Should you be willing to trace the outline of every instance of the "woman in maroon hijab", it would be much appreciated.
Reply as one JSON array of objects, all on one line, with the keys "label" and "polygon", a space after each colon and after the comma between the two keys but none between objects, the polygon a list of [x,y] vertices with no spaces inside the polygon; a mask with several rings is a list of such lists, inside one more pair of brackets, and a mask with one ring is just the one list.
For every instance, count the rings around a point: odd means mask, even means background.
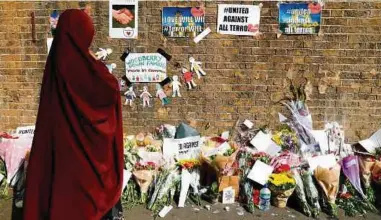
[{"label": "woman in maroon hijab", "polygon": [[121,210],[116,212],[117,216],[113,218],[108,216],[115,212],[115,205],[120,203],[120,199],[122,187],[123,159],[122,121],[120,97],[118,82],[109,72],[104,64],[94,59],[89,51],[94,35],[94,28],[91,18],[84,12],[80,10],[67,10],[60,17],[57,28],[57,33],[54,39],[44,72],[34,139],[28,167],[23,215],[25,220],[81,220],[122,219]]}]

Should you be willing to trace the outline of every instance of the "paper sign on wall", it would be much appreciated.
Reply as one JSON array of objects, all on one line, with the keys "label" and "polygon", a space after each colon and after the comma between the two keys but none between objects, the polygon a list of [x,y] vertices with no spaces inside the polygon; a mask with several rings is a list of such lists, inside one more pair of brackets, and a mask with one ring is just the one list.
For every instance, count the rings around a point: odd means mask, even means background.
[{"label": "paper sign on wall", "polygon": [[193,38],[200,34],[204,29],[205,14],[203,9],[198,7],[164,7],[162,11],[162,32],[165,37],[191,37]]},{"label": "paper sign on wall", "polygon": [[241,35],[249,35],[254,36],[259,33],[260,13],[260,6],[250,5],[221,4],[218,7],[218,19],[217,32],[222,34]]},{"label": "paper sign on wall", "polygon": [[164,80],[167,76],[167,72],[166,68],[167,64],[165,57],[158,53],[130,53],[125,60],[126,76],[130,82],[160,82]]},{"label": "paper sign on wall", "polygon": [[279,29],[281,33],[286,34],[318,34],[320,30],[321,15],[322,9],[321,5],[319,3],[315,3],[311,2],[312,3],[283,3],[279,4]]},{"label": "paper sign on wall", "polygon": [[16,130],[16,135],[19,136],[32,136],[34,135],[35,127],[36,126],[26,126],[24,127],[18,127]]},{"label": "paper sign on wall", "polygon": [[109,9],[109,34],[111,38],[122,38],[126,39],[137,38],[138,32],[138,0],[110,0]]},{"label": "paper sign on wall", "polygon": [[194,159],[199,157],[200,155],[200,148],[201,140],[200,136],[193,136],[195,137],[190,137],[179,139],[169,139],[165,138],[163,144],[163,152],[164,156],[175,156],[179,159]]}]

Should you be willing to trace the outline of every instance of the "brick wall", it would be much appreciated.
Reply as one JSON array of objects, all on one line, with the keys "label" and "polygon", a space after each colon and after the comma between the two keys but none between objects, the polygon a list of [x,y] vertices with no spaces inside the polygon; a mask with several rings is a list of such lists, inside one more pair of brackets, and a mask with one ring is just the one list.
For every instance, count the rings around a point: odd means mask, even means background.
[{"label": "brick wall", "polygon": [[[139,99],[134,107],[123,107],[124,124],[127,132],[131,133],[152,128],[156,125],[163,123],[175,124],[183,120],[193,120],[201,130],[209,122],[211,127],[206,133],[216,133],[232,126],[238,118],[250,118],[259,125],[268,124],[273,127],[277,122],[277,112],[283,108],[274,103],[285,95],[287,88],[284,79],[288,76],[298,79],[306,77],[312,84],[311,99],[308,104],[312,113],[316,128],[321,128],[325,120],[337,120],[345,125],[346,134],[351,142],[367,136],[380,127],[379,122],[381,115],[381,80],[379,75],[381,68],[381,1],[326,3],[323,13],[322,26],[322,34],[318,36],[282,36],[278,39],[275,32],[277,26],[278,10],[275,2],[266,2],[262,9],[260,30],[263,34],[261,39],[250,37],[220,35],[213,33],[196,45],[189,39],[169,39],[165,42],[161,36],[161,7],[166,6],[197,6],[198,2],[139,2],[139,38],[135,40],[124,40],[108,39],[108,2],[91,2],[97,32],[94,47],[110,47],[114,49],[110,62],[114,62],[119,66],[114,73],[121,76],[124,70],[123,63],[118,59],[125,47],[131,47],[136,52],[154,52],[159,47],[163,48],[174,57],[168,68],[170,74],[181,74],[173,65],[176,61],[185,64],[190,54],[202,62],[208,75],[198,82],[197,90],[191,91],[182,90],[183,98],[175,98],[168,107],[162,108],[159,100],[155,99],[154,107],[143,109]],[[12,129],[21,125],[34,124],[38,106],[38,99],[44,65],[46,58],[46,38],[48,34],[48,15],[54,9],[61,10],[83,6],[83,2],[0,2],[0,130]],[[215,33],[216,27],[217,5],[213,2],[206,2],[206,23]],[[32,44],[30,14],[34,10],[36,17],[37,42]],[[155,93],[154,84],[150,89],[151,93]]]}]

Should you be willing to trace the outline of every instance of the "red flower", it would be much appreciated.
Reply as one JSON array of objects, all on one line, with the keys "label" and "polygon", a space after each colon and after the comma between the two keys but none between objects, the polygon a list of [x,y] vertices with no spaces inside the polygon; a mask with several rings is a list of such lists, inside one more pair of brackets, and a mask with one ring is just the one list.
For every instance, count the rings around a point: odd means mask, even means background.
[{"label": "red flower", "polygon": [[340,198],[347,199],[349,199],[353,196],[348,192],[344,193],[342,193],[340,194]]},{"label": "red flower", "polygon": [[260,190],[256,189],[253,189],[253,202],[255,205],[259,205]]},{"label": "red flower", "polygon": [[279,166],[275,169],[275,171],[273,172],[278,173],[289,172],[291,169],[289,165],[287,164],[283,164]]}]

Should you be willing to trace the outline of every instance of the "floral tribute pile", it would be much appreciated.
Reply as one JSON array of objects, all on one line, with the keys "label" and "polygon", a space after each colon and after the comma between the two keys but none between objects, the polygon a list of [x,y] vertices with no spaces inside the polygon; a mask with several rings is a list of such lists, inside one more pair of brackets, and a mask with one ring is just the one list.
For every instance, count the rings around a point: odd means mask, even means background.
[{"label": "floral tribute pile", "polygon": [[[127,209],[141,204],[153,212],[154,216],[160,216],[162,210],[170,210],[175,203],[177,207],[184,207],[192,203],[200,206],[202,199],[214,204],[219,202],[226,203],[236,202],[240,204],[250,213],[254,213],[257,208],[261,207],[260,190],[267,186],[271,192],[271,204],[282,209],[291,203],[308,217],[317,218],[322,211],[336,218],[339,207],[348,216],[357,216],[380,210],[381,200],[381,148],[375,144],[374,151],[369,152],[369,146],[362,146],[361,143],[352,145],[345,144],[343,127],[338,122],[327,122],[323,130],[314,130],[311,115],[305,102],[304,84],[298,86],[290,83],[291,96],[281,102],[285,107],[284,115],[279,113],[279,125],[272,131],[264,127],[257,127],[249,120],[238,121],[231,130],[215,136],[203,136],[195,129],[183,123],[176,126],[163,124],[150,133],[141,133],[124,137],[124,152],[125,164],[122,202]],[[29,147],[20,148],[17,154],[21,156],[17,163],[10,163],[7,159],[16,147],[10,136],[2,135],[0,141],[0,156],[4,163],[0,168],[3,186],[13,185],[10,178],[14,178],[15,166],[20,166]]]}]

